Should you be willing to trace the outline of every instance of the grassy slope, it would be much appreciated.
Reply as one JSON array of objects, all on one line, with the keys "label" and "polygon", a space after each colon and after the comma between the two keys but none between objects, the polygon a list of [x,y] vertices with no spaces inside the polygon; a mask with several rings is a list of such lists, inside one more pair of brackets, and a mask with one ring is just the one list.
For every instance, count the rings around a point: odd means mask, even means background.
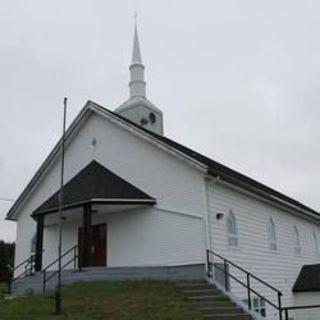
[{"label": "grassy slope", "polygon": [[6,294],[8,290],[7,288],[7,284],[3,282],[0,282],[0,301],[2,297]]},{"label": "grassy slope", "polygon": [[158,281],[149,281],[144,281],[103,282],[85,283],[77,283],[63,288],[63,314],[58,317],[53,316],[53,293],[49,292],[44,295],[34,295],[16,298],[12,300],[0,301],[0,320],[46,320],[50,319],[87,320],[105,319],[112,320],[186,320],[198,320],[203,319],[200,313],[194,310],[184,301],[183,297],[177,288],[174,283]]}]

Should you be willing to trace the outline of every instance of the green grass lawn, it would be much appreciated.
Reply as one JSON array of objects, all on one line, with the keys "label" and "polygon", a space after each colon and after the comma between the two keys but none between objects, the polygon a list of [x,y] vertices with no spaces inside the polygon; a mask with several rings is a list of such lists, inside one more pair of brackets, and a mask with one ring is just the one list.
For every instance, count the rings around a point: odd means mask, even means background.
[{"label": "green grass lawn", "polygon": [[146,281],[123,281],[105,282],[77,283],[63,288],[63,314],[59,317],[53,315],[54,305],[53,292],[49,292],[43,295],[32,295],[15,298],[11,300],[0,301],[0,320],[45,320],[52,319],[85,320],[107,319],[110,320],[198,320],[203,319],[202,315],[188,305],[185,301],[181,293],[174,283],[161,281]]}]

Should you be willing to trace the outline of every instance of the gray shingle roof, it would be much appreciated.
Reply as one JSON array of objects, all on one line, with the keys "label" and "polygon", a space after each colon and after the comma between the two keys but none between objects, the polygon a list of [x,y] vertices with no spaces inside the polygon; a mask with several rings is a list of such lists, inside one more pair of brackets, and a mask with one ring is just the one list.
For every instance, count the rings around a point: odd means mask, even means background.
[{"label": "gray shingle roof", "polygon": [[296,281],[292,290],[294,292],[305,292],[320,291],[320,264],[315,264],[313,265],[307,265],[303,266]]},{"label": "gray shingle roof", "polygon": [[[81,204],[96,201],[104,201],[110,203],[116,203],[121,200],[121,203],[129,204],[133,203],[138,204],[147,202],[151,204],[155,204],[155,199],[150,196],[112,172],[104,167],[96,161],[92,161],[64,186],[64,207],[67,208],[73,207]],[[40,214],[51,213],[58,210],[59,200],[59,191],[54,194],[34,211],[32,215],[35,216]]]}]

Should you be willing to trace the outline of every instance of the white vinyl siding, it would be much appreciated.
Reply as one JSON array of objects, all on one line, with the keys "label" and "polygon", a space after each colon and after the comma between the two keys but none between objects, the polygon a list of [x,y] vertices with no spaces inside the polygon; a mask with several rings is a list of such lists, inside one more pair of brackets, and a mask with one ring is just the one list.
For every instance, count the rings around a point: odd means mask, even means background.
[{"label": "white vinyl siding", "polygon": [[[268,203],[218,183],[214,185],[207,185],[208,191],[209,228],[211,241],[209,248],[269,283],[283,292],[283,305],[290,306],[295,304],[292,288],[303,265],[320,263],[320,259],[315,253],[312,236],[313,229],[319,234],[320,230],[316,223],[288,212]],[[224,213],[226,219],[231,208],[236,214],[238,233],[238,239],[242,245],[235,249],[227,245],[226,241],[225,226],[226,221],[214,219],[217,213]],[[277,251],[271,251],[268,241],[268,225],[271,216],[274,220],[276,231]],[[273,302],[277,304],[277,296],[270,290],[252,281],[252,287],[262,293]],[[299,231],[300,243],[302,249],[300,257],[294,255],[293,228],[296,224]],[[232,292],[240,296],[240,300],[247,299],[247,292],[234,281],[230,279]],[[266,311],[269,319],[278,319],[275,309],[266,304]],[[243,274],[230,267],[230,271],[236,275],[245,283],[246,279]]]},{"label": "white vinyl siding", "polygon": [[[81,128],[73,132],[74,137],[66,142],[65,163],[65,179],[66,183],[90,162],[95,160],[110,170],[157,200],[157,209],[180,213],[201,218],[205,217],[206,207],[205,185],[203,181],[203,173],[159,147],[133,134],[99,115],[93,114],[83,123]],[[30,256],[30,245],[32,237],[36,229],[36,223],[30,216],[33,211],[59,189],[59,177],[60,163],[58,159],[52,162],[22,207],[18,216],[15,261],[15,266]],[[205,260],[204,222],[201,222],[202,227],[196,240],[191,237],[187,243],[181,241],[178,228],[176,241],[173,236],[167,237],[167,243],[162,243],[162,248],[172,248],[177,258],[186,247],[193,246],[193,241],[197,241],[197,247],[202,246],[201,252],[193,259],[188,259],[197,261],[200,254],[203,258],[203,264]],[[49,261],[56,256],[57,241],[58,237],[54,236],[52,240],[52,257],[44,246],[44,260]],[[166,258],[165,254],[153,262],[157,264],[173,263],[171,254]],[[149,238],[145,239],[146,243],[152,243],[157,240],[149,233]],[[167,221],[165,225],[170,226],[172,220],[169,213],[163,221]],[[146,226],[139,231],[141,236],[149,231],[150,227]],[[194,218],[189,218],[186,223],[194,224]],[[145,256],[148,263],[152,264],[146,251]],[[96,140],[95,147],[92,146],[92,139]],[[180,257],[176,262],[180,264]],[[50,244],[44,242],[45,246]]]},{"label": "white vinyl siding", "polygon": [[[92,217],[92,225],[107,223],[107,266],[112,267],[128,266],[185,265],[204,263],[204,255],[205,251],[204,244],[203,222],[202,219],[185,216],[177,213],[164,211],[156,208],[144,208],[134,210],[103,213],[102,209]],[[44,265],[48,265],[57,255],[57,248],[56,244],[57,232],[57,224],[45,227],[44,234],[44,246],[46,250],[44,253]],[[79,218],[71,221],[66,221],[63,225],[63,252],[77,244],[78,238],[78,227],[82,226],[81,212],[79,212]]]}]

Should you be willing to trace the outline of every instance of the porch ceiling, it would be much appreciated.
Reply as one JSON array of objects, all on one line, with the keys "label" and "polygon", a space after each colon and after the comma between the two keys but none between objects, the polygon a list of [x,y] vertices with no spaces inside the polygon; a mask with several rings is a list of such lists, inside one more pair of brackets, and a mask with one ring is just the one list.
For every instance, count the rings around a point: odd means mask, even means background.
[{"label": "porch ceiling", "polygon": [[[145,209],[151,206],[147,204],[139,204],[141,205],[135,204],[130,205],[128,204],[120,204],[114,205],[110,204],[106,205],[102,205],[98,204],[99,205],[93,205],[91,213],[92,213],[92,217],[98,217],[98,219],[105,215],[109,216],[123,212],[133,211],[139,209]],[[64,222],[79,221],[80,224],[82,224],[83,214],[83,209],[79,207],[69,209],[65,210],[64,209],[62,218]],[[46,215],[44,222],[45,227],[57,224],[59,221],[59,212],[55,212],[50,214]]]},{"label": "porch ceiling", "polygon": [[[104,167],[96,161],[92,161],[74,177],[63,187],[63,210],[75,208],[87,204],[102,204],[127,206],[154,205],[156,200],[141,190]],[[58,211],[59,205],[59,190],[37,208],[32,214],[33,217],[50,214]]]}]

